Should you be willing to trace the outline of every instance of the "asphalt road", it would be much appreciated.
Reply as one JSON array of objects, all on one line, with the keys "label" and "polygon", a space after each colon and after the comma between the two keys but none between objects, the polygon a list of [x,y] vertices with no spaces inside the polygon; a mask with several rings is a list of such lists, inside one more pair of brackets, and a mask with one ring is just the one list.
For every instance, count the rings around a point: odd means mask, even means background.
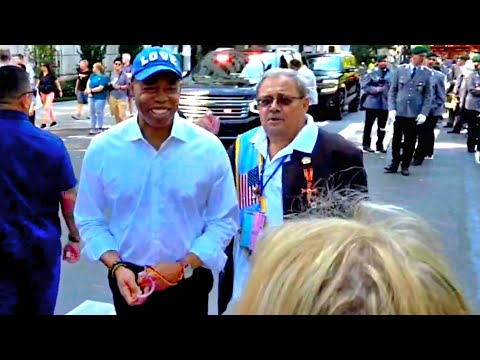
[{"label": "asphalt road", "polygon": [[[421,167],[410,167],[411,174],[408,178],[398,174],[384,174],[383,167],[389,163],[391,158],[390,148],[387,154],[373,153],[365,153],[364,158],[368,176],[370,193],[373,200],[405,207],[421,215],[437,230],[447,258],[476,313],[480,312],[480,181],[480,166],[479,153],[469,154],[466,149],[466,134],[449,134],[440,126],[437,131],[434,160],[425,160]],[[107,280],[105,266],[82,259],[79,263],[74,265],[63,263],[60,290],[56,314],[65,314],[70,312],[85,313],[109,313],[112,302]],[[47,130],[63,138],[72,158],[76,175],[79,176],[83,157],[91,138],[88,134],[88,120],[73,120],[69,115],[74,112],[75,102],[55,104],[58,121],[58,126]],[[317,123],[328,131],[339,133],[360,146],[363,128],[364,112],[346,114],[342,121],[324,121]],[[215,314],[216,291],[211,292],[210,313]],[[62,241],[66,242],[67,230],[64,225]],[[106,124],[114,125],[113,119],[107,115]],[[385,144],[391,139],[388,133]],[[373,135],[372,144],[377,139]]]}]

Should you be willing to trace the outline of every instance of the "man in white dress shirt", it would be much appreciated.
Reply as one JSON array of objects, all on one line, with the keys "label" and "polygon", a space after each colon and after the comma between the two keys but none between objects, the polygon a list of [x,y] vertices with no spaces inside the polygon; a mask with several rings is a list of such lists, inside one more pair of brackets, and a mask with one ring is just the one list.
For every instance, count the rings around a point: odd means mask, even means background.
[{"label": "man in white dress shirt", "polygon": [[[213,284],[212,272],[222,271],[226,261],[225,248],[237,231],[238,207],[234,181],[227,153],[216,136],[178,116],[177,112],[180,95],[182,73],[174,56],[167,48],[149,47],[138,54],[133,63],[133,89],[139,117],[129,119],[93,139],[85,155],[80,178],[75,217],[83,242],[83,253],[89,259],[102,261],[109,270],[108,275],[116,312],[120,315],[170,315],[175,314],[208,315],[208,297]],[[144,295],[151,287],[143,282],[145,273],[154,281],[155,291],[145,299]]]}]

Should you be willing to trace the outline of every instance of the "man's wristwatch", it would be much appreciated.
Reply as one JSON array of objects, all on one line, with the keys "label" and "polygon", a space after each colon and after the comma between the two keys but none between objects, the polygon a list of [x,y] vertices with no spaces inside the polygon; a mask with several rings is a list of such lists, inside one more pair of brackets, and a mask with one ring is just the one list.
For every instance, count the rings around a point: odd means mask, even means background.
[{"label": "man's wristwatch", "polygon": [[186,279],[190,278],[193,274],[194,268],[188,263],[180,260],[179,263],[182,265],[183,269],[183,278]]}]

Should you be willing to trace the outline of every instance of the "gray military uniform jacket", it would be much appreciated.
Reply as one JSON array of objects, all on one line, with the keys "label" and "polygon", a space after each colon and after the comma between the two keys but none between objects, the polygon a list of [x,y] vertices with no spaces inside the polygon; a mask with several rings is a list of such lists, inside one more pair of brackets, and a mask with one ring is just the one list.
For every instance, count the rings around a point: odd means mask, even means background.
[{"label": "gray military uniform jacket", "polygon": [[365,94],[367,94],[364,104],[365,109],[388,110],[388,94],[391,82],[393,75],[391,70],[387,69],[382,80],[382,76],[383,70],[382,70],[377,67],[376,68],[366,73],[361,82],[361,87]]},{"label": "gray military uniform jacket", "polygon": [[431,108],[429,115],[434,116],[442,116],[445,111],[446,93],[445,84],[446,76],[441,72],[436,70],[432,70],[432,83],[433,97],[432,101]]},{"label": "gray military uniform jacket", "polygon": [[467,77],[466,81],[466,92],[467,92],[465,104],[465,109],[470,110],[480,111],[480,75],[478,71],[475,71]]},{"label": "gray military uniform jacket", "polygon": [[418,66],[414,77],[412,79],[412,70],[411,64],[406,64],[398,67],[397,71],[394,73],[388,96],[388,110],[396,110],[396,116],[411,118],[415,118],[420,114],[427,116],[429,115],[433,96],[432,86],[431,81],[432,77],[431,70],[423,66]]}]

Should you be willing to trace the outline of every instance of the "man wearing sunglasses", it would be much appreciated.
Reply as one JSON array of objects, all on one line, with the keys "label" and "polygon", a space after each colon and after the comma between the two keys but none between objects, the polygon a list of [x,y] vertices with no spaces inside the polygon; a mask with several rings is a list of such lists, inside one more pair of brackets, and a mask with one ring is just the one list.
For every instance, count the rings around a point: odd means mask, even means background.
[{"label": "man wearing sunglasses", "polygon": [[[367,177],[363,164],[363,152],[340,135],[326,132],[317,126],[311,116],[307,113],[309,106],[308,85],[302,75],[292,69],[273,69],[267,71],[257,87],[257,99],[261,126],[240,135],[228,151],[237,186],[237,195],[239,200],[241,229],[240,234],[227,248],[229,259],[225,268],[220,277],[219,300],[219,313],[224,313],[233,295],[233,301],[237,301],[242,293],[250,271],[250,256],[254,253],[256,234],[262,231],[262,223],[268,227],[274,227],[283,223],[285,216],[322,205],[315,201],[315,194],[320,194],[328,188],[339,190],[350,189],[363,192],[367,192]],[[196,124],[210,128],[210,124],[200,119]]]},{"label": "man wearing sunglasses", "polygon": [[393,123],[392,156],[392,161],[390,165],[384,168],[386,173],[397,173],[399,166],[401,166],[401,173],[405,176],[409,176],[409,169],[414,153],[417,134],[417,125],[423,124],[429,114],[433,97],[432,82],[432,75],[430,70],[426,67],[422,65],[428,52],[427,48],[418,46],[412,49],[412,56],[410,64],[401,65],[394,74],[388,96],[388,110],[389,108],[388,120]]},{"label": "man wearing sunglasses", "polygon": [[62,140],[51,133],[42,131],[29,122],[28,114],[32,100],[32,87],[27,72],[20,67],[7,65],[0,68],[0,193],[2,197],[0,205],[0,315],[53,315],[58,294],[62,248],[60,220],[58,214],[60,202],[62,209],[62,213],[70,232],[68,244],[64,248],[64,259],[70,262],[78,261],[80,240],[73,218],[76,180],[69,155]]},{"label": "man wearing sunglasses", "polygon": [[127,118],[126,112],[128,100],[128,96],[127,92],[130,85],[130,81],[127,75],[123,70],[122,57],[117,57],[114,61],[114,70],[111,74],[110,83],[111,88],[110,89],[109,100],[110,110],[115,119],[116,123],[119,123]]}]

